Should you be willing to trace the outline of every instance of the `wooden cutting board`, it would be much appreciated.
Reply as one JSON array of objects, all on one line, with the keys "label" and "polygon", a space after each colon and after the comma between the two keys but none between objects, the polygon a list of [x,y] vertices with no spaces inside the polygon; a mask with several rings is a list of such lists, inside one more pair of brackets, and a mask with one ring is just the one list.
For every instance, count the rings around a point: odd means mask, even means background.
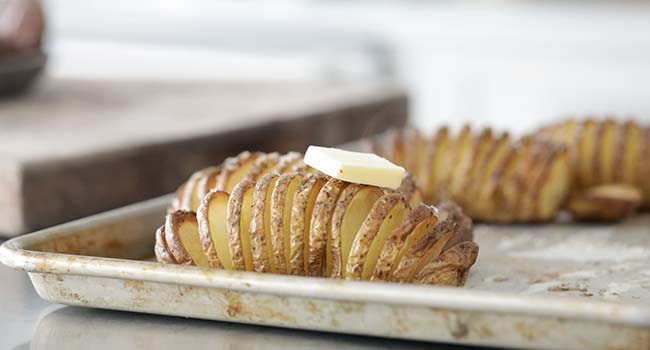
[{"label": "wooden cutting board", "polygon": [[392,125],[404,125],[407,115],[407,98],[401,89],[389,85],[316,82],[259,83],[225,82],[216,83],[184,82],[129,82],[44,79],[32,93],[18,98],[0,101],[0,235],[12,236],[173,191],[194,170],[220,161],[243,150],[286,151],[292,150],[303,151],[308,144],[333,145],[350,141],[362,136],[382,131]]}]

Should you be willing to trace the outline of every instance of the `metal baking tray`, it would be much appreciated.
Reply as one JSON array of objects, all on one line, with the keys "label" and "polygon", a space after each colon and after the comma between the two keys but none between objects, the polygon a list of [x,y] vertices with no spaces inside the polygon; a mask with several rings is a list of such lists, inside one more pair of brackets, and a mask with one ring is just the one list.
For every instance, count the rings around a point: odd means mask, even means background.
[{"label": "metal baking tray", "polygon": [[482,249],[465,288],[405,285],[274,275],[159,264],[152,260],[154,229],[160,224],[170,197],[165,196],[12,239],[0,246],[0,261],[9,266],[27,271],[38,294],[46,300],[63,304],[265,325],[397,338],[505,347],[557,349],[650,349],[650,215],[638,216],[620,225],[600,226],[566,224],[497,226],[477,225],[475,237]]}]

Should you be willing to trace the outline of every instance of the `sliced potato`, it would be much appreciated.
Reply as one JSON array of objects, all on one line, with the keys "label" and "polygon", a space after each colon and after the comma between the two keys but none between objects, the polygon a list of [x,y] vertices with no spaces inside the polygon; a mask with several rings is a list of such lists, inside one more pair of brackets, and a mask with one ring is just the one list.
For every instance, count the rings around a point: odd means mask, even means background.
[{"label": "sliced potato", "polygon": [[157,229],[155,235],[155,245],[154,250],[157,261],[163,263],[174,264],[178,263],[176,261],[169,251],[167,245],[164,235],[165,226],[163,225]]},{"label": "sliced potato", "polygon": [[473,223],[471,218],[466,215],[458,204],[452,201],[448,200],[440,203],[436,206],[438,210],[438,220],[450,219],[457,225],[453,236],[449,240],[443,248],[443,251],[463,241],[473,241]]},{"label": "sliced potato", "polygon": [[537,204],[535,209],[536,213],[535,217],[537,221],[548,221],[554,218],[558,208],[564,203],[570,191],[571,181],[572,180],[569,154],[566,149],[561,151],[557,151],[547,167],[543,182],[539,184],[536,190]]},{"label": "sliced potato", "polygon": [[215,267],[222,267],[226,269],[232,269],[232,261],[229,248],[229,240],[227,228],[227,212],[229,196],[226,192],[215,190],[211,190],[204,198],[199,207],[196,214],[198,223],[199,233],[204,253],[208,260],[210,266]]},{"label": "sliced potato", "polygon": [[410,282],[416,273],[422,269],[426,264],[432,260],[437,258],[446,244],[454,235],[456,229],[456,225],[452,219],[446,219],[440,221],[421,237],[406,249],[391,277],[391,281],[404,282]]},{"label": "sliced potato", "polygon": [[474,149],[477,145],[474,141],[470,127],[466,125],[461,131],[454,143],[454,148],[452,161],[446,166],[451,166],[449,177],[445,185],[450,193],[455,196],[462,194],[463,187],[464,187],[474,154]]},{"label": "sliced potato", "polygon": [[331,245],[329,232],[331,228],[331,219],[338,199],[342,192],[349,183],[334,178],[330,178],[320,191],[316,200],[311,218],[309,238],[309,249],[307,269],[309,276],[321,276],[326,275],[326,252]]},{"label": "sliced potato", "polygon": [[642,199],[642,193],[640,189],[629,185],[621,184],[607,184],[593,187],[571,198],[568,204],[568,209],[573,215],[575,219],[583,221],[619,221],[625,218],[631,214],[641,205]]},{"label": "sliced potato", "polygon": [[505,133],[495,141],[493,145],[482,164],[480,173],[475,177],[474,182],[475,203],[473,212],[478,212],[489,213],[486,215],[492,215],[491,213],[495,211],[497,206],[492,200],[497,181],[494,180],[498,178],[497,173],[511,153],[512,147],[509,134]]},{"label": "sliced potato", "polygon": [[410,206],[415,206],[422,202],[422,196],[418,187],[417,186],[415,179],[411,174],[407,174],[402,181],[401,186],[395,191],[402,193],[405,198]]},{"label": "sliced potato", "polygon": [[587,187],[595,183],[593,172],[594,155],[597,144],[595,139],[597,128],[597,124],[592,120],[585,120],[582,125],[579,134],[578,155],[579,166],[578,171],[580,182],[580,186]]},{"label": "sliced potato", "polygon": [[478,256],[479,249],[476,243],[469,241],[464,241],[443,252],[439,257],[426,264],[415,276],[412,281],[413,283],[440,285],[453,286],[460,286],[464,285],[469,273],[469,269],[475,262]]},{"label": "sliced potato", "polygon": [[425,189],[426,199],[430,204],[441,199],[439,195],[442,185],[447,182],[448,175],[451,167],[448,165],[450,154],[449,150],[450,140],[448,128],[444,127],[438,130],[428,146],[428,162],[426,166],[428,180]]},{"label": "sliced potato", "polygon": [[255,162],[262,154],[258,152],[243,152],[235,158],[224,162],[223,168],[217,179],[215,188],[231,193],[234,187],[242,181]]},{"label": "sliced potato", "polygon": [[388,280],[399,260],[399,254],[405,246],[407,238],[411,235],[421,235],[426,232],[437,222],[437,218],[435,208],[424,204],[419,204],[410,212],[408,216],[388,237],[378,256],[373,273],[370,280]]},{"label": "sliced potato", "polygon": [[596,140],[594,143],[596,149],[594,153],[594,160],[593,173],[597,183],[608,183],[612,181],[614,176],[613,166],[614,158],[614,153],[616,152],[615,143],[618,130],[618,124],[609,119],[600,123],[597,131]]},{"label": "sliced potato", "polygon": [[177,189],[174,194],[174,197],[171,202],[167,209],[168,214],[177,210],[179,210],[183,209],[182,206],[183,198],[185,183],[182,183]]},{"label": "sliced potato", "polygon": [[397,192],[384,195],[378,200],[375,203],[360,227],[352,243],[345,270],[345,279],[368,279],[374,269],[378,255],[383,245],[389,234],[393,232],[402,222],[406,217],[410,210],[402,194]]},{"label": "sliced potato", "polygon": [[281,156],[276,164],[270,173],[282,174],[290,172],[290,171],[294,165],[302,160],[302,154],[298,152],[290,152]]},{"label": "sliced potato", "polygon": [[266,174],[270,173],[276,166],[278,162],[280,157],[279,153],[275,152],[261,155],[257,158],[248,170],[244,178],[244,179],[253,181],[257,180]]},{"label": "sliced potato", "polygon": [[251,181],[245,181],[236,185],[233,189],[228,200],[227,207],[227,229],[228,233],[230,254],[232,262],[232,270],[240,270],[253,271],[251,244],[249,230],[252,213],[252,202],[255,183]]},{"label": "sliced potato", "polygon": [[182,197],[181,208],[184,210],[196,211],[198,207],[200,201],[197,194],[198,192],[198,183],[201,177],[205,174],[213,170],[213,166],[208,168],[202,169],[192,174],[186,183],[185,183]]},{"label": "sliced potato", "polygon": [[637,123],[631,122],[626,122],[623,128],[624,131],[622,136],[619,140],[619,149],[616,153],[617,160],[616,165],[616,170],[620,172],[616,179],[618,181],[633,185],[638,185],[638,168],[640,163],[642,147],[642,130]]},{"label": "sliced potato", "polygon": [[271,237],[274,265],[278,273],[288,273],[289,269],[290,243],[291,217],[294,196],[303,179],[302,175],[295,173],[289,173],[278,176],[271,197]]},{"label": "sliced potato", "polygon": [[194,212],[179,210],[167,215],[164,233],[169,250],[179,264],[188,265],[194,265],[204,267],[209,266],[207,258],[203,252],[198,231],[198,224]]},{"label": "sliced potato", "polygon": [[261,272],[275,272],[274,262],[272,256],[270,222],[271,199],[273,189],[278,177],[276,174],[267,174],[260,179],[256,184],[253,193],[253,202],[252,215],[249,232],[251,239],[251,245],[253,265],[254,271]]},{"label": "sliced potato", "polygon": [[221,166],[211,167],[211,170],[204,172],[197,182],[197,186],[196,195],[200,206],[201,202],[210,191],[216,187],[216,182],[222,168]]},{"label": "sliced potato", "polygon": [[330,271],[329,277],[341,278],[344,276],[344,272],[352,243],[358,231],[374,204],[383,194],[383,190],[373,186],[367,186],[356,184],[350,184],[343,191],[338,200],[332,216],[331,229],[330,233],[331,237],[331,246],[327,252],[331,254],[329,259],[326,256],[326,271]]},{"label": "sliced potato", "polygon": [[320,190],[326,182],[326,178],[315,174],[308,174],[304,178],[294,195],[293,204],[291,210],[290,238],[289,273],[293,275],[307,275],[307,263],[309,251],[309,235],[311,219],[314,206]]}]

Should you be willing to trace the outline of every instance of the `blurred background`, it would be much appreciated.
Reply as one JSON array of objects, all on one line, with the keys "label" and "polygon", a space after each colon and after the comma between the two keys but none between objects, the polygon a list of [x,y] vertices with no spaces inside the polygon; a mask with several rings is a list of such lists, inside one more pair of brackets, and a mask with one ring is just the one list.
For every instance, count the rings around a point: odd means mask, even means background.
[{"label": "blurred background", "polygon": [[409,91],[412,121],[426,130],[441,122],[456,124],[466,121],[522,131],[553,117],[571,114],[609,114],[623,117],[633,115],[647,120],[650,113],[650,100],[646,87],[650,77],[650,8],[644,1],[556,1],[215,1],[203,0],[181,1],[87,1],[58,0],[43,2],[48,22],[46,51],[50,57],[48,74],[59,77],[175,79],[368,80],[386,79],[398,81]]}]

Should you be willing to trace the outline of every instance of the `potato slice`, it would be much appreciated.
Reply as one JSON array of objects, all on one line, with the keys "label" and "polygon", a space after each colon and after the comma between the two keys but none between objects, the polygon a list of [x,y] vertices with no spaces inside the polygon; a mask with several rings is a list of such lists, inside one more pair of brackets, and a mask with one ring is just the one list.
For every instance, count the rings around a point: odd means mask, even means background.
[{"label": "potato slice", "polygon": [[578,171],[579,185],[582,187],[588,187],[595,183],[593,172],[594,155],[597,144],[595,138],[597,126],[597,123],[592,120],[585,120],[583,122],[578,135]]},{"label": "potato slice", "polygon": [[619,144],[619,149],[616,153],[616,159],[617,159],[615,167],[619,173],[615,180],[636,186],[638,183],[638,169],[640,162],[642,147],[642,130],[637,123],[631,122],[627,122],[623,127],[624,132],[618,142]]},{"label": "potato slice", "polygon": [[594,152],[594,156],[593,173],[597,183],[608,183],[612,181],[614,176],[613,168],[615,148],[615,138],[618,132],[618,123],[615,123],[613,120],[609,119],[599,123],[599,127],[597,130],[594,145],[596,148]]},{"label": "potato slice", "polygon": [[182,183],[177,189],[174,194],[174,197],[171,202],[167,209],[167,214],[168,214],[177,210],[181,210],[182,209],[181,204],[183,200],[183,198],[185,183]]},{"label": "potato slice", "polygon": [[254,271],[261,272],[275,272],[274,262],[272,257],[270,221],[271,202],[272,192],[278,177],[276,174],[267,174],[257,181],[253,194],[253,200],[252,217],[249,231],[251,239],[251,246]]},{"label": "potato slice", "polygon": [[198,183],[201,177],[215,168],[210,167],[208,168],[202,169],[192,174],[185,184],[182,197],[181,208],[184,210],[196,211],[198,207],[200,200],[197,195],[198,189]]},{"label": "potato slice", "polygon": [[454,235],[456,229],[456,225],[452,219],[446,219],[440,221],[421,237],[406,249],[391,277],[391,281],[404,282],[410,282],[416,273],[420,271],[427,263],[438,257],[447,243]]},{"label": "potato slice", "polygon": [[473,241],[473,223],[471,218],[466,215],[458,204],[450,200],[447,200],[440,203],[435,207],[438,209],[438,220],[451,219],[456,225],[456,229],[454,234],[445,245],[442,250],[443,252],[453,246],[464,241]]},{"label": "potato slice", "polygon": [[227,228],[227,212],[229,196],[226,192],[220,191],[213,189],[205,196],[198,209],[196,214],[199,227],[199,233],[204,253],[208,259],[210,266],[217,267],[222,267],[229,270],[232,269],[232,260],[230,255],[229,240]]},{"label": "potato slice", "polygon": [[209,266],[207,258],[203,252],[198,232],[198,225],[195,214],[192,212],[179,210],[167,215],[165,226],[165,237],[169,250],[179,264],[186,265],[194,265],[204,267]]},{"label": "potato slice", "polygon": [[569,193],[572,179],[571,175],[570,160],[568,150],[564,150],[556,151],[549,164],[546,168],[546,172],[542,181],[536,188],[536,202],[535,215],[536,221],[548,221],[554,218],[559,208],[565,201]]},{"label": "potato slice", "polygon": [[311,219],[316,200],[319,192],[326,182],[326,178],[315,174],[307,174],[294,195],[293,204],[291,210],[290,238],[289,273],[293,275],[307,275],[307,271],[309,248],[309,236]]},{"label": "potato slice", "polygon": [[253,194],[255,183],[251,181],[243,181],[234,187],[227,203],[227,228],[229,243],[230,254],[232,261],[232,270],[240,270],[253,271],[253,267],[250,236],[249,231],[250,223],[252,215],[252,208]]},{"label": "potato slice", "polygon": [[499,170],[510,155],[512,150],[512,146],[509,134],[505,133],[500,138],[496,140],[493,146],[483,162],[480,173],[474,180],[474,185],[475,199],[472,206],[474,208],[473,212],[480,213],[488,213],[488,215],[495,211],[497,206],[492,200],[492,196],[495,190],[497,182],[495,179],[499,177],[497,174]]},{"label": "potato slice", "polygon": [[395,190],[401,193],[408,202],[410,206],[414,207],[422,202],[422,196],[420,191],[417,186],[415,179],[412,175],[407,173],[407,174],[402,181],[401,186]]},{"label": "potato slice", "polygon": [[270,173],[274,169],[277,164],[280,157],[278,152],[264,154],[257,158],[244,177],[244,179],[248,180],[255,181],[259,179],[266,174]]},{"label": "potato slice", "polygon": [[479,183],[480,174],[482,174],[484,162],[494,148],[496,144],[495,136],[490,128],[485,128],[474,141],[473,152],[472,156],[465,180],[465,183],[460,190],[464,203],[471,203],[473,208],[477,190],[477,186]]},{"label": "potato slice", "polygon": [[444,127],[438,130],[428,146],[428,161],[426,167],[428,181],[427,182],[424,188],[426,200],[430,203],[440,200],[440,190],[442,185],[447,182],[449,172],[450,168],[449,163],[450,151],[449,153],[450,140],[448,128]]},{"label": "potato slice", "polygon": [[201,202],[210,191],[216,187],[216,182],[217,178],[221,172],[222,166],[221,165],[214,167],[208,171],[202,174],[197,183],[197,189],[196,194],[199,201],[199,206]]},{"label": "potato slice", "polygon": [[388,278],[399,261],[398,257],[406,243],[407,238],[411,235],[420,235],[427,231],[437,222],[437,218],[435,208],[424,204],[419,204],[410,212],[408,216],[388,237],[383,247],[380,252],[372,275],[370,280],[387,280]]},{"label": "potato slice", "polygon": [[274,265],[278,273],[287,273],[289,264],[290,246],[291,216],[294,196],[303,179],[302,175],[294,173],[279,175],[272,192],[271,199],[271,243],[273,254]]},{"label": "potato slice", "polygon": [[407,217],[410,210],[406,201],[401,193],[396,192],[384,195],[375,203],[356,234],[351,247],[347,262],[345,274],[345,279],[362,279],[367,280],[373,271],[380,252],[387,238],[403,221]]},{"label": "potato slice", "polygon": [[470,169],[476,143],[474,142],[472,133],[470,127],[465,125],[454,142],[454,150],[451,162],[446,165],[452,167],[447,183],[444,185],[448,191],[456,197],[456,195],[461,195],[466,182],[469,169]]},{"label": "potato slice", "polygon": [[308,276],[326,276],[326,253],[331,244],[330,232],[331,226],[331,220],[338,198],[349,183],[334,178],[330,178],[318,194],[311,218],[309,237],[309,250],[307,268]]},{"label": "potato slice", "polygon": [[404,146],[404,142],[402,138],[402,133],[397,128],[391,128],[384,133],[384,139],[385,145],[384,150],[385,158],[396,164],[401,166],[405,166],[406,156]]},{"label": "potato slice", "polygon": [[278,160],[277,164],[272,169],[271,173],[282,174],[289,172],[295,164],[301,162],[302,158],[302,154],[298,152],[290,152],[286,154],[281,156]]},{"label": "potato slice", "polygon": [[331,246],[328,250],[329,255],[326,258],[326,273],[329,272],[329,276],[342,279],[352,243],[359,229],[375,203],[384,193],[381,189],[376,187],[356,184],[350,184],[342,192],[338,200],[332,216],[331,229],[330,233],[331,237]]},{"label": "potato slice", "polygon": [[155,243],[154,250],[157,261],[163,263],[174,264],[178,263],[176,261],[169,251],[167,245],[164,235],[165,226],[163,225],[157,229],[155,235]]},{"label": "potato slice", "polygon": [[571,198],[568,204],[568,209],[573,215],[575,219],[583,221],[619,221],[625,218],[634,212],[640,205],[642,201],[642,193],[640,189],[629,185],[621,184],[607,184],[593,187],[578,195]]},{"label": "potato slice", "polygon": [[228,161],[224,162],[223,168],[216,181],[216,189],[231,193],[234,187],[242,181],[257,159],[264,154],[257,152],[243,152],[235,158]]},{"label": "potato slice", "polygon": [[640,185],[639,186],[644,192],[644,208],[650,208],[650,127],[645,129],[645,135],[642,137],[643,143],[642,159],[639,163],[639,181]]},{"label": "potato slice", "polygon": [[439,257],[428,263],[416,274],[412,281],[414,283],[453,286],[463,286],[469,274],[469,270],[476,260],[478,256],[479,249],[476,243],[469,241],[464,241],[443,252]]}]

